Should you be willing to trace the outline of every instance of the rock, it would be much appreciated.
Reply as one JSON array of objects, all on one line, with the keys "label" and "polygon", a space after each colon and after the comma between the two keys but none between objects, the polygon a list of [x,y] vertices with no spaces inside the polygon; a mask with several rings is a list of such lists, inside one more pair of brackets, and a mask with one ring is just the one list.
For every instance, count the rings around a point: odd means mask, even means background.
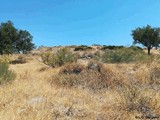
[{"label": "rock", "polygon": [[100,72],[101,68],[101,66],[97,63],[91,63],[88,65],[88,69],[93,70]]},{"label": "rock", "polygon": [[29,99],[27,103],[30,105],[32,105],[40,103],[46,101],[46,98],[44,97],[35,97],[30,99]]}]

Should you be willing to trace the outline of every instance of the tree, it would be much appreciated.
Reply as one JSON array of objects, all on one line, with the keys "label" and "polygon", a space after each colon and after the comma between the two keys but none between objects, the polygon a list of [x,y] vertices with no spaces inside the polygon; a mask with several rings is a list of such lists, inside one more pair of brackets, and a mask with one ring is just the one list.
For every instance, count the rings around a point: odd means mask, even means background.
[{"label": "tree", "polygon": [[5,23],[1,23],[0,26],[0,54],[6,54],[19,53],[23,52],[21,53],[26,53],[32,50],[33,48],[34,50],[34,44],[32,42],[33,37],[31,35],[28,31],[24,30],[18,30],[16,29],[11,21],[9,21]]},{"label": "tree", "polygon": [[29,51],[30,51],[35,48],[34,44],[32,42],[32,38],[33,38],[29,32],[25,30],[20,30],[18,31],[18,35],[17,46],[16,47],[18,52],[27,53]]},{"label": "tree", "polygon": [[134,41],[134,43],[138,43],[142,44],[147,47],[148,53],[149,56],[150,54],[150,50],[154,47],[158,47],[160,44],[160,28],[152,28],[152,27],[148,25],[145,27],[141,28],[137,28],[134,30],[132,30],[132,34]]},{"label": "tree", "polygon": [[0,54],[6,54],[4,53],[9,54],[10,54],[14,52],[15,51],[15,47],[13,46],[15,46],[15,42],[17,38],[17,29],[14,27],[12,22],[10,21],[6,22],[8,23],[1,23],[0,26]]}]

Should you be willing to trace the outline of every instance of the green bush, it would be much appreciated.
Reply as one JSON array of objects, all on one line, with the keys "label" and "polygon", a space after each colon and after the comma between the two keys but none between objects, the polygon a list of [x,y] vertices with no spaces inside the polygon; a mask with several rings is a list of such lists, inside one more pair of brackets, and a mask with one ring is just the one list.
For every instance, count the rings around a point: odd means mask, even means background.
[{"label": "green bush", "polygon": [[112,63],[123,63],[123,62],[125,63],[137,61],[144,62],[142,61],[147,61],[149,58],[144,51],[137,49],[136,50],[132,48],[120,48],[122,49],[118,49],[107,51],[106,50],[102,56],[102,61]]},{"label": "green bush", "polygon": [[41,57],[44,63],[52,67],[59,66],[61,66],[66,63],[70,63],[76,61],[77,58],[76,55],[70,52],[69,49],[65,48],[58,50],[57,53],[54,54],[50,52],[44,53],[41,55]]},{"label": "green bush", "polygon": [[66,63],[68,63],[76,61],[76,55],[69,51],[69,49],[65,48],[58,50],[56,54],[56,55],[58,59],[58,65],[60,66]]},{"label": "green bush", "polygon": [[75,47],[74,51],[83,51],[88,50],[93,48],[91,47],[89,47],[85,45],[83,45]]},{"label": "green bush", "polygon": [[106,50],[107,49],[111,50],[120,49],[124,48],[124,46],[116,46],[112,45],[114,46],[110,45],[108,46],[104,45],[101,49],[102,50]]},{"label": "green bush", "polygon": [[6,63],[2,63],[4,62],[0,63],[0,84],[3,84],[10,81],[15,79],[15,74],[10,70],[9,69],[9,65]]},{"label": "green bush", "polygon": [[129,48],[136,51],[137,50],[143,50],[141,47],[137,46],[130,46]]},{"label": "green bush", "polygon": [[55,55],[50,52],[45,52],[47,53],[42,53],[41,56],[43,63],[45,63],[47,65],[54,67],[56,63],[57,60],[55,59]]}]

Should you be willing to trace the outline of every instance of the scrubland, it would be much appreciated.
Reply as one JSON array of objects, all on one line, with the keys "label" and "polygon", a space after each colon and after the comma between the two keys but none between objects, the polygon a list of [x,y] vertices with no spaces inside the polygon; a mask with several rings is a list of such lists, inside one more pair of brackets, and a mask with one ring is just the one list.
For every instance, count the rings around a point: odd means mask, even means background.
[{"label": "scrubland", "polygon": [[73,51],[68,51],[68,49],[63,50],[58,48],[47,48],[34,51],[30,54],[24,55],[11,55],[9,62],[5,59],[9,64],[9,70],[13,75],[11,76],[14,80],[8,80],[4,79],[0,86],[0,120],[126,120],[149,119],[153,119],[157,120],[160,119],[160,53],[156,50],[152,51],[153,55],[148,57],[144,51],[128,50],[112,50],[108,49],[104,52],[99,46],[90,48],[84,46],[76,47],[76,51],[72,50],[75,46],[68,48]]}]

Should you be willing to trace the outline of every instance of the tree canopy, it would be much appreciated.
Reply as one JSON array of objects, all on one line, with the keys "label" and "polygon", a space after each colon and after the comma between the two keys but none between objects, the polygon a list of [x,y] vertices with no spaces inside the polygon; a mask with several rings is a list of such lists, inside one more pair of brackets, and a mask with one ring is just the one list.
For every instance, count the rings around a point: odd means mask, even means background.
[{"label": "tree canopy", "polygon": [[4,54],[21,53],[26,53],[31,51],[35,47],[33,43],[32,42],[33,37],[31,35],[28,31],[24,30],[20,30],[16,29],[11,21],[7,21],[6,23],[1,23],[0,26],[0,54]]},{"label": "tree canopy", "polygon": [[137,28],[134,30],[132,30],[132,34],[134,41],[134,43],[138,43],[142,44],[147,47],[148,51],[148,55],[150,55],[150,50],[154,47],[158,47],[160,44],[160,28],[152,28],[152,27],[148,25],[145,27],[141,28]]}]

